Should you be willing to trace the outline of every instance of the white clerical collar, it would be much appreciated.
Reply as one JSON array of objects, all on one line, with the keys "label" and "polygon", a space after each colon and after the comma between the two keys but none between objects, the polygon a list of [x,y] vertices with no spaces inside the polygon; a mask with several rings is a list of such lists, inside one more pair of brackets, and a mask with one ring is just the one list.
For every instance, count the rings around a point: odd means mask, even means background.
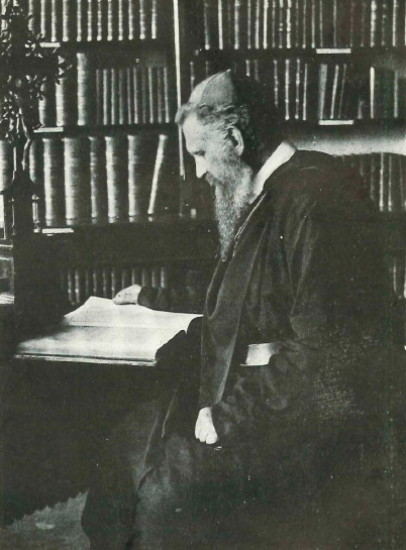
[{"label": "white clerical collar", "polygon": [[258,195],[261,192],[266,181],[281,165],[289,161],[292,156],[295,153],[296,149],[293,145],[286,141],[283,141],[272,154],[265,162],[254,178],[254,188],[258,191]]}]

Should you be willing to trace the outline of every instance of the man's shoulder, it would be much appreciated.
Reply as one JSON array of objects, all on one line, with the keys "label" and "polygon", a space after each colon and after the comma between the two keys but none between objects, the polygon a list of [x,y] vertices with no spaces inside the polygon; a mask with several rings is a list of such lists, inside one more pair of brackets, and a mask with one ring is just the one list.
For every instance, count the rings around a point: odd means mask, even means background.
[{"label": "man's shoulder", "polygon": [[269,182],[269,190],[272,202],[280,207],[284,205],[290,208],[298,206],[300,210],[314,208],[319,205],[323,208],[340,208],[344,206],[359,204],[365,205],[368,201],[368,194],[365,184],[356,172],[348,168],[336,158],[330,155],[318,151],[297,150],[289,162],[283,167],[272,181],[272,176]]}]

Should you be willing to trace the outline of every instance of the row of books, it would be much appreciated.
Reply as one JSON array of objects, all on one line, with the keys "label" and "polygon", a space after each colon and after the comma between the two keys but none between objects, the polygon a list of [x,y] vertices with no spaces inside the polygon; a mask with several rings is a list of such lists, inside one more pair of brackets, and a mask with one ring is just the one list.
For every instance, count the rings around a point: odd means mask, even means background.
[{"label": "row of books", "polygon": [[364,181],[368,186],[371,199],[377,204],[381,212],[399,212],[406,211],[406,156],[386,153],[376,153],[365,155],[347,155],[338,157],[344,165],[352,167],[360,174]]},{"label": "row of books", "polygon": [[[282,118],[287,121],[294,120],[312,121],[321,120],[338,120],[396,118],[406,118],[406,77],[398,71],[371,67],[365,70],[363,76],[355,76],[349,63],[342,61],[317,62],[296,57],[265,59],[254,58],[233,61],[230,65],[236,73],[245,74],[254,78],[268,86],[270,100],[280,112]],[[203,64],[199,60],[190,62],[189,67],[190,91],[199,81],[218,71],[214,63],[206,60]]]},{"label": "row of books", "polygon": [[405,29],[405,5],[401,0],[201,0],[203,21],[201,43],[204,50],[225,49],[316,48],[364,47],[390,46],[394,47],[406,44]]},{"label": "row of books", "polygon": [[110,266],[80,267],[73,267],[63,270],[60,274],[60,287],[72,305],[77,306],[81,304],[90,296],[97,296],[111,299],[122,289],[134,284],[138,284],[142,286],[168,288],[168,284],[171,268],[169,265],[152,265],[119,267]]},{"label": "row of books", "polygon": [[110,66],[96,67],[90,54],[77,52],[77,70],[69,72],[58,84],[48,83],[44,90],[43,99],[39,101],[39,119],[42,125],[48,127],[80,126],[137,124],[142,123],[169,123],[172,115],[169,87],[168,66],[142,66],[134,60],[123,65]]},{"label": "row of books", "polygon": [[[28,0],[28,12],[31,16],[29,23],[31,30],[36,34],[40,34],[44,41],[59,42],[78,42],[140,40],[161,38],[167,25],[165,6],[165,0]],[[3,5],[8,0],[2,0]]]},{"label": "row of books", "polygon": [[[176,173],[176,142],[165,134],[143,133],[125,135],[81,137],[46,137],[34,140],[29,153],[29,171],[31,179],[43,192],[43,208],[40,213],[39,225],[49,227],[91,223],[99,223],[127,221],[138,219],[143,216],[168,213],[177,213],[179,209],[178,183]],[[12,170],[11,146],[3,139],[0,143],[1,188],[9,183]]]}]

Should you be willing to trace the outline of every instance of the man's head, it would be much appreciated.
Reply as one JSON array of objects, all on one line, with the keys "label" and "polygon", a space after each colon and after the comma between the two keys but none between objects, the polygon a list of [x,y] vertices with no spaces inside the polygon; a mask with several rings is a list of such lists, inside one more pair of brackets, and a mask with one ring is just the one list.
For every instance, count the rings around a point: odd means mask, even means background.
[{"label": "man's head", "polygon": [[195,158],[197,178],[205,177],[209,184],[214,187],[216,200],[215,208],[219,229],[222,249],[225,254],[230,246],[237,226],[245,213],[252,199],[254,176],[266,158],[282,141],[276,114],[263,87],[257,82],[247,78],[236,77],[229,71],[219,73],[201,82],[193,91],[188,102],[179,109],[176,119],[184,132],[187,150]]}]

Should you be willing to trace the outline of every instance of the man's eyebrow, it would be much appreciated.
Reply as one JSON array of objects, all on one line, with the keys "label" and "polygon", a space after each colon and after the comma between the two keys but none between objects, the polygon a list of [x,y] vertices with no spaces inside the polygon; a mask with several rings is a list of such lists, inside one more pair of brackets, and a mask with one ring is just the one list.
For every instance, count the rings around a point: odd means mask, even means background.
[{"label": "man's eyebrow", "polygon": [[204,155],[204,151],[202,150],[196,150],[190,149],[188,150],[189,154],[190,154],[194,156],[202,156]]}]

